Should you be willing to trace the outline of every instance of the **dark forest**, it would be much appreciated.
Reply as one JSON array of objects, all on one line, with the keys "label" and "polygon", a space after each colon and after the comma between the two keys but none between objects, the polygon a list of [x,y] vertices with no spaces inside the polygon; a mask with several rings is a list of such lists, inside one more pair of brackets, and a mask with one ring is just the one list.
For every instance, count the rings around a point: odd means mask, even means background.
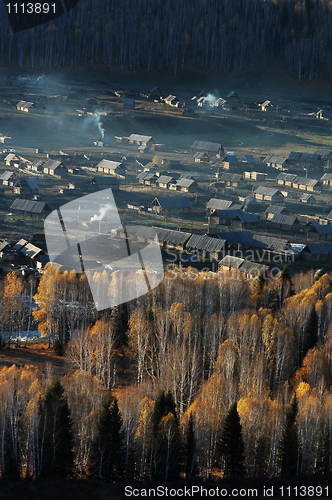
[{"label": "dark forest", "polygon": [[250,65],[282,58],[286,69],[299,80],[323,77],[332,81],[332,2],[327,0],[185,0],[179,2],[172,0],[126,0],[83,0],[72,11],[51,23],[13,35],[5,13],[5,7],[1,6],[0,33],[0,64],[17,63],[24,69],[38,67],[50,69],[61,67],[93,66],[98,64],[113,65],[134,71],[138,69],[149,71],[167,69],[177,74],[185,67],[191,66],[217,74],[242,70]]}]

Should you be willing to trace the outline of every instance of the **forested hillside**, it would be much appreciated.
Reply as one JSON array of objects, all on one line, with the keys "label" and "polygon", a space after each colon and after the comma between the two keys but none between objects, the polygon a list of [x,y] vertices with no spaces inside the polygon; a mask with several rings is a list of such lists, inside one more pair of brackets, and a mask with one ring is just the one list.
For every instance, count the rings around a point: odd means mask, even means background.
[{"label": "forested hillside", "polygon": [[112,64],[132,70],[139,68],[148,71],[167,68],[176,73],[187,64],[216,74],[240,70],[251,64],[282,57],[289,72],[300,80],[316,78],[320,74],[332,81],[332,4],[330,0],[186,0],[179,2],[172,0],[129,0],[124,2],[119,0],[81,0],[77,7],[53,23],[12,35],[3,6],[0,17],[0,65],[18,61],[20,67],[40,67],[49,68],[65,66],[75,67],[79,65]]},{"label": "forested hillside", "polygon": [[[106,480],[165,480],[196,476],[206,479],[214,472],[223,475],[268,476],[308,474],[332,474],[332,279],[322,271],[315,277],[313,271],[291,277],[286,267],[277,280],[266,281],[263,277],[250,281],[229,273],[168,272],[161,285],[137,301],[97,314],[81,277],[79,287],[74,273],[61,275],[49,267],[39,283],[36,298],[40,307],[31,310],[40,327],[60,353],[62,345],[71,368],[67,375],[54,380],[49,369],[39,370],[35,367],[18,368],[14,366],[0,370],[0,469],[3,476],[92,476]],[[29,311],[24,309],[31,286],[20,286],[13,273],[1,285],[3,334],[29,320]],[[118,383],[118,368],[121,364],[128,374],[125,387]]]}]

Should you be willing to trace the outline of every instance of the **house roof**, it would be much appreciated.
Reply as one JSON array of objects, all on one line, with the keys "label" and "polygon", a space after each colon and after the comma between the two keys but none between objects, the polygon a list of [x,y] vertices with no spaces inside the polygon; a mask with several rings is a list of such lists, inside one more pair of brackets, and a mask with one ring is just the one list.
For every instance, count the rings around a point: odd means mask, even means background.
[{"label": "house roof", "polygon": [[41,251],[42,253],[42,249],[30,243],[28,243],[20,249],[19,252],[24,255],[30,258],[35,258]]},{"label": "house roof", "polygon": [[274,205],[270,205],[265,211],[265,213],[270,213],[279,214],[285,211],[288,213],[288,210],[283,206]]},{"label": "house roof", "polygon": [[149,171],[143,171],[138,174],[136,178],[142,180],[150,180],[157,177],[155,172]]},{"label": "house roof", "polygon": [[15,199],[10,208],[12,210],[17,210],[35,213],[41,213],[45,210],[47,211],[51,211],[50,207],[49,206],[46,202],[42,202],[38,201],[21,199]]},{"label": "house roof", "polygon": [[241,208],[239,209],[235,209],[231,208],[231,209],[220,210],[216,210],[216,215],[221,219],[232,219],[241,212],[242,212]]},{"label": "house roof", "polygon": [[263,161],[266,163],[273,163],[282,164],[286,162],[287,160],[287,158],[279,156],[275,156],[271,155],[272,156],[267,156]]},{"label": "house roof", "polygon": [[12,247],[16,250],[19,250],[20,249],[28,243],[28,241],[22,238],[23,239],[21,239]]},{"label": "house roof", "polygon": [[295,152],[294,151],[290,153],[288,157],[289,160],[298,161],[307,161],[314,162],[318,160],[320,155],[317,153],[309,154],[311,153]]},{"label": "house roof", "polygon": [[5,240],[1,242],[0,245],[0,251],[2,251],[8,246],[10,246],[9,243]]},{"label": "house roof", "polygon": [[13,153],[9,153],[4,159],[6,162],[11,161],[15,158],[16,158],[16,155]]},{"label": "house roof", "polygon": [[177,186],[189,188],[190,186],[195,185],[197,184],[195,180],[193,179],[184,178],[180,178],[176,183]]},{"label": "house roof", "polygon": [[157,179],[157,183],[167,184],[175,181],[174,177],[170,176],[162,175]]},{"label": "house roof", "polygon": [[202,151],[218,153],[219,151],[223,149],[222,145],[217,143],[202,141],[195,141],[193,145],[192,144],[192,149]]},{"label": "house roof", "polygon": [[251,243],[251,247],[264,249],[272,251],[276,251],[284,253],[284,252],[289,253],[291,250],[291,246],[288,240],[281,238],[274,237],[255,234],[252,239]]},{"label": "house roof", "polygon": [[299,224],[299,222],[296,216],[278,213],[274,215],[271,221],[272,223],[288,225],[288,226],[292,226],[295,224]]},{"label": "house roof", "polygon": [[223,232],[217,233],[217,237],[221,239],[225,239],[227,243],[231,245],[242,244],[248,244],[250,243],[252,239],[252,235],[250,231],[232,231],[228,232]]},{"label": "house roof", "polygon": [[0,177],[0,180],[5,181],[9,180],[12,176],[15,176],[16,178],[16,174],[13,172],[9,171],[5,171]]},{"label": "house roof", "polygon": [[124,104],[127,105],[134,105],[135,101],[133,98],[125,98],[124,100]]},{"label": "house roof", "polygon": [[315,185],[320,183],[320,181],[315,179],[308,178],[302,177],[297,177],[293,180],[293,184],[304,185],[314,187]]},{"label": "house roof", "polygon": [[236,268],[238,269],[244,261],[244,259],[243,258],[235,257],[230,255],[226,255],[219,263],[219,267],[223,266],[232,268]]},{"label": "house roof", "polygon": [[61,164],[61,162],[57,160],[50,159],[44,164],[44,168],[50,169],[53,170],[60,166]]},{"label": "house roof", "polygon": [[198,159],[208,158],[208,153],[203,151],[198,151],[200,152],[195,153],[194,158],[200,158]]},{"label": "house roof", "polygon": [[295,178],[296,180],[297,175],[295,174],[291,174],[283,172],[282,172],[277,176],[277,180],[289,181],[292,182]]},{"label": "house roof", "polygon": [[327,156],[332,154],[332,150],[326,149],[322,148],[324,149],[319,149],[314,151],[314,154],[317,154],[323,156]]},{"label": "house roof", "polygon": [[243,176],[239,174],[225,172],[220,176],[219,180],[227,182],[227,181],[232,182],[238,182],[243,179]]},{"label": "house roof", "polygon": [[[232,165],[238,165],[238,160],[236,156],[232,154],[226,154],[223,161],[227,162]],[[232,174],[235,175],[237,174]]]},{"label": "house roof", "polygon": [[98,168],[107,168],[113,170],[114,170],[119,167],[122,168],[123,166],[121,162],[111,161],[112,160],[103,159],[103,160],[99,162],[96,166]]},{"label": "house roof", "polygon": [[212,198],[207,202],[206,208],[210,209],[221,210],[229,209],[233,203],[232,201],[220,199]]},{"label": "house roof", "polygon": [[241,210],[237,215],[236,213],[235,219],[238,218],[241,222],[246,223],[258,223],[259,221],[259,219],[257,215],[256,214],[244,212]]},{"label": "house roof", "polygon": [[31,102],[23,101],[19,101],[16,106],[17,107],[22,107],[28,109],[32,106],[33,106],[33,103]]},{"label": "house roof", "polygon": [[232,91],[227,95],[227,99],[231,98],[232,97],[238,97],[236,93],[233,91]]},{"label": "house roof", "polygon": [[27,186],[33,191],[39,190],[39,188],[36,180],[34,179],[17,179],[14,185],[16,187],[22,187]]},{"label": "house roof", "polygon": [[327,255],[332,254],[332,243],[327,243],[321,244],[307,244],[302,251],[310,253],[313,255]]},{"label": "house roof", "polygon": [[313,198],[315,200],[314,196],[310,193],[303,193],[300,198],[301,202],[303,200],[310,200],[308,199]]},{"label": "house roof", "polygon": [[241,264],[239,269],[247,274],[251,274],[259,276],[261,272],[263,272],[268,271],[269,267],[269,266],[262,264],[250,261],[243,260],[245,261]]},{"label": "house roof", "polygon": [[191,204],[189,200],[186,196],[161,197],[157,196],[153,201],[152,204],[158,204],[161,208],[165,209],[180,208],[191,208]]},{"label": "house roof", "polygon": [[193,234],[187,243],[186,247],[189,249],[202,250],[210,252],[210,253],[222,251],[226,242],[226,241],[218,238],[214,238],[203,235],[199,235]]},{"label": "house roof", "polygon": [[244,155],[244,157],[245,161],[249,164],[255,164],[257,163],[253,156],[254,155]]},{"label": "house roof", "polygon": [[330,173],[326,173],[321,177],[321,181],[325,180],[332,181],[332,174]]},{"label": "house roof", "polygon": [[259,186],[254,192],[254,194],[260,194],[268,196],[272,196],[278,194],[282,195],[281,191],[279,189],[266,187],[264,186]]},{"label": "house roof", "polygon": [[268,106],[270,103],[272,105],[271,101],[269,100],[267,100],[265,101],[260,105],[265,107]]},{"label": "house roof", "polygon": [[149,136],[137,134],[131,134],[128,139],[131,141],[145,142],[149,142],[150,140],[154,140],[152,136]]},{"label": "house roof", "polygon": [[313,230],[313,229],[317,231],[319,235],[328,234],[332,234],[332,229],[328,224],[324,225],[320,224],[316,222],[313,222],[311,223],[313,227],[311,227],[308,231],[308,232]]}]

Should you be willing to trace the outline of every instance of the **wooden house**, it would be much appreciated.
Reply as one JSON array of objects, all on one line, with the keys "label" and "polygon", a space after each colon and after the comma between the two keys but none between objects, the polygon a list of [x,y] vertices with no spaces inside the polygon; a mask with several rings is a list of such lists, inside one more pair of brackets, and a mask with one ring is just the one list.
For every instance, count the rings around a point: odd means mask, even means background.
[{"label": "wooden house", "polygon": [[280,214],[275,214],[271,220],[271,221],[272,228],[279,230],[283,230],[287,231],[298,232],[300,227],[300,225],[299,221],[296,216],[292,215],[288,215],[279,213]]},{"label": "wooden house", "polygon": [[162,175],[156,180],[156,186],[161,187],[159,188],[169,189],[171,184],[173,184],[176,182],[174,178],[172,176]]},{"label": "wooden house", "polygon": [[42,202],[31,200],[20,199],[16,199],[11,205],[10,210],[14,213],[23,216],[39,218],[43,219],[47,217],[52,210],[46,202]]},{"label": "wooden house", "polygon": [[248,179],[263,182],[266,180],[267,174],[267,173],[258,172],[254,171],[244,171],[244,179]]},{"label": "wooden house", "polygon": [[222,183],[226,186],[233,187],[245,187],[246,183],[243,179],[243,175],[226,172],[223,172],[219,178],[218,181]]},{"label": "wooden house", "polygon": [[112,161],[104,159],[102,161],[98,163],[96,167],[99,173],[100,172],[101,172],[105,174],[109,174],[114,176],[125,177],[126,171],[125,167],[124,166],[121,162]]},{"label": "wooden house", "polygon": [[272,155],[265,157],[263,161],[270,168],[275,168],[280,170],[284,170],[289,168],[289,162],[287,158],[279,156]]},{"label": "wooden house", "polygon": [[225,251],[225,245],[226,241],[218,238],[214,238],[204,235],[199,235],[193,234],[186,244],[186,250],[194,252],[199,255],[203,257],[210,258],[219,259],[223,258]]},{"label": "wooden house", "polygon": [[162,197],[158,196],[152,201],[151,206],[152,210],[157,213],[170,213],[191,212],[192,207],[189,199],[185,196],[178,196]]},{"label": "wooden house", "polygon": [[327,224],[325,225],[320,224],[316,222],[311,222],[307,231],[307,237],[308,239],[319,240],[331,240],[332,238],[332,227]]},{"label": "wooden house", "polygon": [[252,228],[256,228],[260,225],[260,221],[257,215],[255,214],[244,212],[241,209],[235,216],[232,221],[232,226],[236,228],[247,229]]},{"label": "wooden house", "polygon": [[16,109],[19,111],[27,113],[31,112],[35,106],[33,102],[21,101],[19,101],[16,106]]},{"label": "wooden house", "polygon": [[323,186],[332,186],[332,174],[330,173],[325,173],[321,178],[321,182]]},{"label": "wooden house", "polygon": [[300,201],[303,203],[313,204],[316,203],[316,198],[311,194],[307,193],[303,193],[300,198]]},{"label": "wooden house", "polygon": [[15,194],[19,194],[25,196],[31,196],[39,193],[39,188],[36,179],[32,178],[33,179],[24,179],[20,178],[15,181],[13,185],[13,193]]},{"label": "wooden house", "polygon": [[15,172],[7,171],[5,171],[0,177],[0,181],[3,186],[13,186],[15,182],[18,178]]},{"label": "wooden house", "polygon": [[156,174],[156,172],[150,171],[142,171],[144,172],[140,172],[140,173],[136,178],[140,184],[151,185],[155,185],[158,178]]},{"label": "wooden house", "polygon": [[254,192],[254,198],[259,201],[266,201],[276,203],[283,203],[284,199],[284,197],[280,190],[263,186],[259,186]]},{"label": "wooden house", "polygon": [[226,210],[232,208],[233,208],[234,204],[232,201],[228,200],[213,198],[211,198],[206,205],[207,213],[211,215],[218,210]]},{"label": "wooden house", "polygon": [[148,136],[137,134],[131,134],[128,138],[128,142],[132,144],[136,144],[140,146],[147,147],[151,147],[155,142],[154,138],[152,136]]},{"label": "wooden house", "polygon": [[209,154],[212,154],[220,156],[222,154],[223,154],[224,150],[222,145],[218,143],[214,143],[205,141],[195,141],[191,148],[193,150],[191,151],[202,152]]},{"label": "wooden house", "polygon": [[289,211],[283,206],[275,205],[270,205],[265,211],[265,213],[267,220],[271,220],[276,214],[289,215]]},{"label": "wooden house", "polygon": [[207,162],[209,161],[209,154],[206,152],[196,152],[194,156],[194,160],[196,163]]}]

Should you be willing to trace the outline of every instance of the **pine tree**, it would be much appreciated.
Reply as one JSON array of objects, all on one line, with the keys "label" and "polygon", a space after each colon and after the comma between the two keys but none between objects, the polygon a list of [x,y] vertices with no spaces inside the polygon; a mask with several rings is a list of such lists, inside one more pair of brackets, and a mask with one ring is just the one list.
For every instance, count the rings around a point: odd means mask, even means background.
[{"label": "pine tree", "polygon": [[185,470],[186,478],[191,478],[196,476],[196,466],[197,468],[196,459],[196,441],[194,429],[193,415],[191,413],[189,418],[186,436],[185,447]]},{"label": "pine tree", "polygon": [[121,414],[119,410],[116,396],[112,401],[109,396],[106,401],[102,406],[100,413],[98,427],[98,434],[93,446],[91,465],[90,470],[92,476],[98,477],[108,483],[112,481],[121,480],[123,476],[124,452],[124,442],[123,423]]},{"label": "pine tree", "polygon": [[222,431],[220,441],[217,448],[217,454],[222,466],[223,475],[227,477],[244,477],[244,446],[242,434],[242,428],[239,415],[237,409],[237,403],[233,403],[230,408],[225,420]]},{"label": "pine tree", "polygon": [[323,276],[327,273],[326,272],[323,266],[321,269],[319,269],[315,275],[315,281],[317,281]]},{"label": "pine tree", "polygon": [[310,313],[305,330],[304,335],[304,339],[303,358],[305,357],[309,349],[312,349],[316,344],[318,340],[318,329],[319,319],[314,306],[313,306]]},{"label": "pine tree", "polygon": [[72,421],[67,399],[58,376],[47,389],[44,398],[41,402],[40,407],[40,445],[39,454],[41,467],[40,470],[40,475],[51,477],[66,477],[72,474],[74,466],[74,454],[73,449],[74,443],[74,439],[72,431]]},{"label": "pine tree", "polygon": [[298,453],[298,441],[296,421],[298,410],[297,398],[295,393],[286,414],[286,420],[283,432],[282,440],[280,448],[280,473],[281,477],[290,475],[294,477],[297,473]]}]

